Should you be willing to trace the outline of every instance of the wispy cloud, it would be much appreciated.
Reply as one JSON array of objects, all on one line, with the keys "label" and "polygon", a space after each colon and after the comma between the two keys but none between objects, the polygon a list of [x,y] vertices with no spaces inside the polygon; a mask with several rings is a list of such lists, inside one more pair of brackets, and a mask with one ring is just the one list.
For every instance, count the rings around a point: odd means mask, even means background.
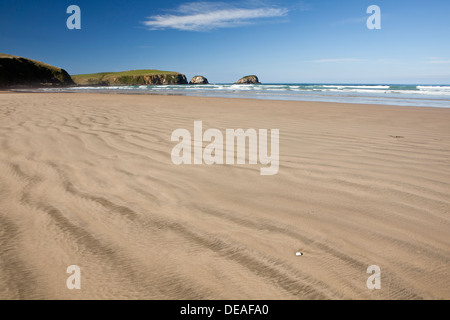
[{"label": "wispy cloud", "polygon": [[350,62],[360,62],[364,61],[363,59],[351,58],[336,58],[334,59],[326,59],[312,60],[312,62],[317,63],[333,63]]},{"label": "wispy cloud", "polygon": [[263,19],[285,17],[290,10],[286,8],[272,7],[261,7],[247,8],[237,7],[224,3],[196,2],[180,5],[173,14],[156,15],[148,17],[146,22],[142,22],[152,30],[174,29],[186,31],[207,31],[212,29],[236,27],[253,23],[259,22]]},{"label": "wispy cloud", "polygon": [[[367,21],[370,16],[370,14],[366,14],[368,15],[357,17],[348,18],[340,20],[339,20],[333,23],[333,25],[347,25],[358,24],[363,25],[365,26]],[[383,21],[390,19],[391,15],[390,13],[383,13],[382,18]]]},{"label": "wispy cloud", "polygon": [[430,58],[426,58],[426,63],[433,64],[450,64],[450,60],[448,60],[436,57],[428,57]]},{"label": "wispy cloud", "polygon": [[351,24],[359,24],[367,22],[368,16],[364,16],[362,17],[354,18],[350,18],[342,20],[336,22],[336,24],[340,25]]},{"label": "wispy cloud", "polygon": [[303,1],[298,1],[300,2],[295,2],[290,5],[290,10],[297,10],[302,12],[307,11],[309,11],[313,10],[313,6],[311,3],[307,3]]}]

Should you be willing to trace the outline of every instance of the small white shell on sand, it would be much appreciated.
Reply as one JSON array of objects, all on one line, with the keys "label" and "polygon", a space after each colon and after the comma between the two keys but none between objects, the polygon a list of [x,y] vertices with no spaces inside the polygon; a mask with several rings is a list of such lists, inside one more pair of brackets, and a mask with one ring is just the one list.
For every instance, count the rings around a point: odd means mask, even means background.
[{"label": "small white shell on sand", "polygon": [[298,252],[297,251],[296,256],[301,256],[304,254],[302,252]]}]

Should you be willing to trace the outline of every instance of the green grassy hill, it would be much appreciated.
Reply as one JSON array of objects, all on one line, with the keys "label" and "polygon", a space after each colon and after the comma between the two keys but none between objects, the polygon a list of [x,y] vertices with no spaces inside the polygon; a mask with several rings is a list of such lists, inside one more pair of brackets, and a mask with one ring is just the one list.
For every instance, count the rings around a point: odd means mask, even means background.
[{"label": "green grassy hill", "polygon": [[178,84],[188,84],[185,75],[176,72],[156,70],[130,70],[132,71],[116,72],[106,72],[90,74],[73,75],[72,78],[77,85],[155,85]]},{"label": "green grassy hill", "polygon": [[38,61],[17,56],[0,53],[0,87],[46,86],[65,86],[74,84],[69,74],[63,69]]}]

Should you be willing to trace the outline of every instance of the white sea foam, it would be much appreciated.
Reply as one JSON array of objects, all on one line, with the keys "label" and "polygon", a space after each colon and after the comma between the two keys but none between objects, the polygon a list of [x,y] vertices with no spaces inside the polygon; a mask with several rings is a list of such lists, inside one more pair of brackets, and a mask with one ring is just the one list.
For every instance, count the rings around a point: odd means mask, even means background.
[{"label": "white sea foam", "polygon": [[450,86],[417,86],[418,89],[437,90],[450,90]]},{"label": "white sea foam", "polygon": [[60,88],[53,88],[39,89],[40,91],[51,92],[71,91],[82,92],[112,92],[170,94],[171,93],[185,95],[227,97],[237,98],[242,97],[258,99],[337,102],[352,103],[372,103],[377,104],[446,107],[450,108],[450,86],[440,85],[429,86],[425,85],[374,85],[316,84],[270,84],[264,85],[242,84],[210,84],[206,85],[146,85],[124,86],[111,86]]},{"label": "white sea foam", "polygon": [[323,85],[324,88],[346,89],[389,89],[390,87],[391,86],[383,85]]}]

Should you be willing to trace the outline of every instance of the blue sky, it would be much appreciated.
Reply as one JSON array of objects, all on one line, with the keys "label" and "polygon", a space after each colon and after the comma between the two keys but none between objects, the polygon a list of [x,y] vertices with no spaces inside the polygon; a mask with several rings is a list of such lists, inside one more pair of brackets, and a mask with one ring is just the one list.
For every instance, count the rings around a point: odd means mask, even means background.
[{"label": "blue sky", "polygon": [[[450,84],[450,0],[341,0],[314,0],[294,1],[274,0],[226,1],[179,1],[69,0],[2,0],[0,4],[0,52],[31,58],[64,68],[71,74],[138,69],[158,69],[182,72],[189,78],[198,74],[206,76],[213,83],[233,82],[246,74],[257,74],[263,83],[303,82],[336,83],[403,83]],[[78,5],[81,9],[81,30],[67,30],[66,21],[69,16],[66,12],[68,5]],[[381,7],[381,30],[369,30],[365,24],[369,16],[366,11],[371,4]]]}]

